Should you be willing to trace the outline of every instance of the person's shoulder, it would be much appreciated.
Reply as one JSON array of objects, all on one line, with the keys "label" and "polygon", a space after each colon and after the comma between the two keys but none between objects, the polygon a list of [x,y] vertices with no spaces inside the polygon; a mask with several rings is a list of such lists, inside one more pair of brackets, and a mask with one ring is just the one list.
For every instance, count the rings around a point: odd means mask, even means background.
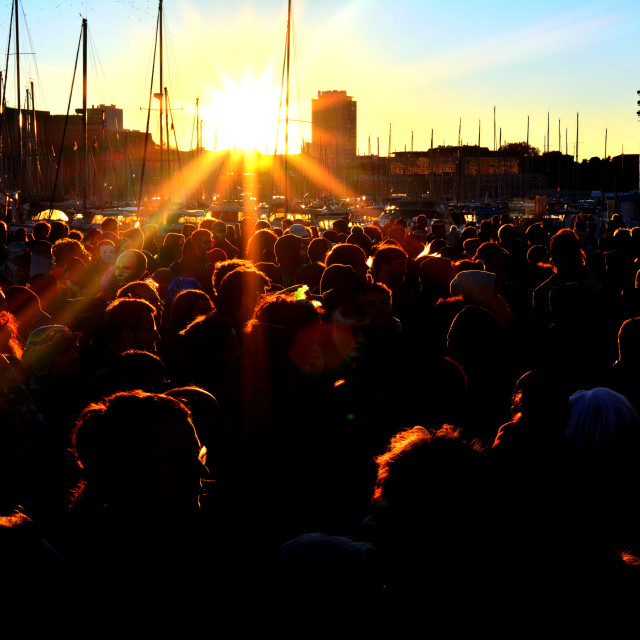
[{"label": "person's shoulder", "polygon": [[506,446],[510,445],[515,440],[517,440],[519,435],[521,435],[521,430],[516,421],[512,420],[504,424],[499,428],[492,446],[492,450],[501,450]]},{"label": "person's shoulder", "polygon": [[545,280],[534,289],[533,294],[534,298],[546,295],[557,284],[559,284],[557,274],[553,273]]},{"label": "person's shoulder", "polygon": [[181,259],[172,263],[168,268],[174,273],[176,277],[179,277],[183,275],[184,267],[184,263],[182,257]]},{"label": "person's shoulder", "polygon": [[37,247],[51,250],[53,245],[48,240],[40,239],[33,239],[26,243],[27,248],[32,250]]}]

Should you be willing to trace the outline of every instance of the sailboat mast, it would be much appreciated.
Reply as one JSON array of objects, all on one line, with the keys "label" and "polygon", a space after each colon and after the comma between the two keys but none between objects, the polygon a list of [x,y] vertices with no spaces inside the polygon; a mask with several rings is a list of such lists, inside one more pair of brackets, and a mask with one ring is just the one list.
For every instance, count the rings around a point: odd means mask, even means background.
[{"label": "sailboat mast", "polygon": [[433,184],[434,157],[433,146],[433,127],[431,130],[430,147],[429,170],[430,177],[429,187],[429,191],[430,197],[434,197]]},{"label": "sailboat mast", "polygon": [[289,106],[290,84],[290,42],[291,20],[291,0],[288,0],[288,15],[287,24],[286,47],[285,55],[286,59],[286,91],[285,114],[285,193],[284,212],[286,216],[288,208],[288,144],[289,122]]},{"label": "sailboat mast", "polygon": [[603,202],[605,201],[605,197],[607,181],[607,166],[606,162],[607,158],[607,138],[608,130],[609,129],[605,128],[604,151],[604,158],[605,162],[604,167],[604,172],[601,172],[601,197]]},{"label": "sailboat mast", "polygon": [[196,99],[196,156],[200,155],[199,154],[200,140],[200,131],[199,108],[199,96]]},{"label": "sailboat mast", "polygon": [[[145,172],[147,155],[147,150],[149,138],[149,133],[150,119],[152,108],[152,100],[154,96],[153,89],[157,48],[158,42],[158,33],[161,20],[161,12],[159,12],[156,27],[156,32],[154,42],[154,49],[153,53],[148,107],[144,143],[144,147],[141,170],[140,171],[140,183],[138,200],[137,205],[138,216],[139,215],[142,202],[142,198]],[[161,0],[160,1],[160,9],[162,5]]]},{"label": "sailboat mast", "polygon": [[[9,63],[10,51],[13,28],[13,20],[14,6],[12,3],[12,8],[9,27],[9,31],[6,54],[5,69],[2,79],[1,88],[2,93],[1,100],[0,112],[3,116],[0,120],[0,141],[2,150],[1,155],[1,168],[2,175],[5,175],[6,167],[6,148],[11,149],[11,132],[7,138],[5,138],[5,122],[6,100],[6,92],[7,80],[9,69]],[[11,175],[13,167],[13,159],[10,157],[8,174],[9,173],[8,185],[11,185],[13,176]],[[7,206],[7,200],[5,200],[5,214]]]},{"label": "sailboat mast", "polygon": [[16,182],[17,190],[20,190],[21,185],[23,152],[22,131],[22,118],[21,97],[20,88],[21,84],[20,73],[20,58],[19,35],[19,19],[18,0],[14,0],[15,26],[16,48],[16,94],[18,113],[18,170],[16,178]]},{"label": "sailboat mast", "polygon": [[27,156],[25,164],[25,191],[29,193],[33,193],[32,182],[32,177],[30,163],[30,157],[29,153],[30,149],[29,120],[29,115],[31,111],[30,96],[30,92],[27,87],[25,94],[25,109],[27,114],[26,119],[26,135],[27,139],[26,143],[27,149],[26,147]]},{"label": "sailboat mast", "polygon": [[575,199],[577,200],[578,196],[579,186],[579,113],[577,113],[576,122],[576,137],[575,160],[576,169],[575,192]]},{"label": "sailboat mast", "polygon": [[169,123],[169,106],[168,91],[167,87],[164,87],[165,113],[166,145],[167,143],[166,155],[167,163],[167,175],[171,175],[171,167],[170,146]]},{"label": "sailboat mast", "polygon": [[494,153],[496,150],[496,107],[494,104],[493,113],[493,134],[494,132],[493,141],[494,143],[493,146]]},{"label": "sailboat mast", "polygon": [[529,194],[529,190],[530,178],[529,174],[530,170],[530,164],[529,156],[530,154],[529,139],[530,117],[528,114],[527,119],[526,147],[526,190],[525,197]]},{"label": "sailboat mast", "polygon": [[548,111],[547,129],[546,144],[546,149],[547,153],[550,152],[550,128],[549,130],[550,124],[550,115]]},{"label": "sailboat mast", "polygon": [[6,106],[6,88],[9,69],[9,62],[11,42],[13,27],[13,19],[14,7],[12,4],[12,11],[10,19],[8,42],[7,43],[7,48],[5,66],[5,70],[3,75],[2,90],[2,113],[4,113]]},{"label": "sailboat mast", "polygon": [[461,116],[459,119],[458,145],[457,156],[456,179],[456,200],[460,202],[461,194],[462,171],[461,164],[462,166],[461,147]]},{"label": "sailboat mast", "polygon": [[163,98],[164,94],[163,89],[163,11],[163,0],[159,0],[159,89],[158,96],[160,104],[160,123],[160,171],[161,181],[164,182],[164,165],[163,154],[164,150],[163,131]]},{"label": "sailboat mast", "polygon": [[481,134],[481,121],[479,118],[478,135],[477,162],[477,169],[476,192],[476,200],[480,200],[480,156]]},{"label": "sailboat mast", "polygon": [[83,131],[83,153],[84,157],[83,184],[83,218],[87,220],[87,194],[88,172],[88,133],[87,110],[87,19],[83,17],[82,24],[83,50],[83,100],[82,109]]},{"label": "sailboat mast", "polygon": [[35,170],[38,189],[39,192],[40,182],[40,169],[38,156],[37,137],[37,128],[35,106],[34,82],[30,81],[31,91],[31,133],[32,137],[31,144],[31,155],[33,159],[34,170]]},{"label": "sailboat mast", "polygon": [[388,160],[387,164],[388,164],[387,168],[388,176],[388,183],[390,191],[390,196],[393,192],[393,188],[391,182],[391,144],[392,126],[391,122],[389,128],[388,151]]}]

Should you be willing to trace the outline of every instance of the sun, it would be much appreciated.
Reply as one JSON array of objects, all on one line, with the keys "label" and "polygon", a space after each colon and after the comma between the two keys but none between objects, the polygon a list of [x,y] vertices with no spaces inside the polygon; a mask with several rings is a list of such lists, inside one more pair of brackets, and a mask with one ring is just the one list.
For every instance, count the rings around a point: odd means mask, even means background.
[{"label": "sun", "polygon": [[272,153],[275,145],[278,122],[279,87],[274,86],[272,70],[266,70],[259,78],[247,74],[239,81],[232,78],[225,78],[223,89],[209,91],[209,104],[204,106],[203,117],[208,119],[204,124],[206,135],[211,140],[210,147],[216,146],[217,150],[228,149],[239,149]]}]

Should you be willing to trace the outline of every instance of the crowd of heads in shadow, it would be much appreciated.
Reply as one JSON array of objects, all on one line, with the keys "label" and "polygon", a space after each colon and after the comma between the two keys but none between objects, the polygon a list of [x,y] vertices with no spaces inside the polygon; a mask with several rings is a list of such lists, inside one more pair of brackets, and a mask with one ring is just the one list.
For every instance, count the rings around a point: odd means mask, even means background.
[{"label": "crowd of heads in shadow", "polygon": [[552,230],[540,221],[511,220],[507,214],[460,228],[421,216],[411,225],[402,220],[360,226],[338,221],[325,233],[297,218],[278,227],[246,218],[238,226],[208,219],[162,236],[156,224],[120,231],[114,218],[85,234],[60,222],[37,222],[30,232],[0,224],[0,413],[0,555],[18,584],[38,583],[33,602],[61,605],[72,601],[91,616],[108,605],[117,617],[142,613],[131,604],[141,589],[154,596],[146,612],[156,619],[163,607],[216,606],[230,618],[249,606],[286,633],[343,619],[372,631],[394,621],[444,623],[462,632],[531,620],[542,627],[559,616],[587,621],[595,606],[605,624],[637,595],[640,546],[639,472],[640,348],[640,228],[627,229],[618,214],[605,224],[579,214],[568,229]]}]

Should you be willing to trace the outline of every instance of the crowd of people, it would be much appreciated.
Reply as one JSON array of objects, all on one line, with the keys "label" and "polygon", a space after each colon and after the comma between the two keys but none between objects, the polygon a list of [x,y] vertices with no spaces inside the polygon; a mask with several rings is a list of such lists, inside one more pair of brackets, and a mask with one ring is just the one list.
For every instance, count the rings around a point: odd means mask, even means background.
[{"label": "crowd of people", "polygon": [[121,231],[113,217],[84,233],[56,220],[10,231],[0,221],[0,414],[0,553],[17,603],[74,603],[74,610],[159,620],[168,611],[216,611],[241,625],[271,623],[300,637],[339,618],[374,632],[402,620],[460,631],[526,622],[547,629],[553,619],[592,621],[597,611],[609,625],[637,598],[640,545],[639,467],[640,353],[640,228],[628,229],[618,214],[600,228],[583,214],[555,233],[541,221],[513,220],[506,214],[461,228],[421,216],[410,226],[403,220],[359,226],[340,219],[325,233],[299,219],[283,221],[281,228],[245,217],[237,226],[210,219],[162,237],[156,224]]}]

